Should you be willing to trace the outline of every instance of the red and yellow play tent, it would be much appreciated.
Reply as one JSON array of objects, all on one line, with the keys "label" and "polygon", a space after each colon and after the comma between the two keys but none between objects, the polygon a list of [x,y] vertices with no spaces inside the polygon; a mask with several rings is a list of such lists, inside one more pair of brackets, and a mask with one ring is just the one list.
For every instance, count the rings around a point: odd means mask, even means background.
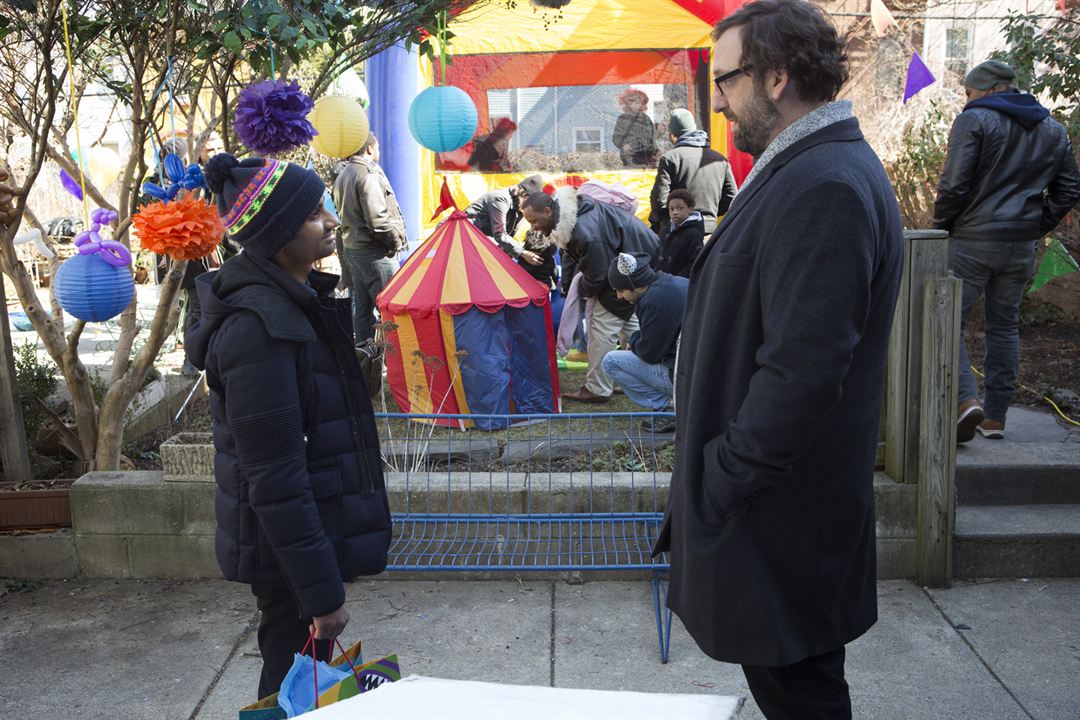
[{"label": "red and yellow play tent", "polygon": [[[463,212],[455,211],[410,257],[381,292],[376,302],[385,325],[387,380],[396,402],[401,411],[419,414],[513,414],[560,412],[557,363],[548,289],[523,270],[472,225]],[[464,428],[496,429],[507,423],[497,419],[479,417],[470,420],[447,419],[438,423]]]}]

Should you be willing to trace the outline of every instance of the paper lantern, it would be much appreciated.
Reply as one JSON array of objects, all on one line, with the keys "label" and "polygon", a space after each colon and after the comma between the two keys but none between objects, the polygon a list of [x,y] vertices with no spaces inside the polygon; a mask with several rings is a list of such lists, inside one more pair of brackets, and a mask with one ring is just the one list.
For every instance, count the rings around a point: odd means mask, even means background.
[{"label": "paper lantern", "polygon": [[88,174],[96,186],[100,189],[106,189],[116,182],[120,173],[122,161],[119,155],[116,151],[106,147],[97,146],[90,149],[87,153],[86,167]]},{"label": "paper lantern", "polygon": [[477,110],[470,96],[459,88],[452,86],[438,86],[426,89],[414,99],[409,112],[409,127],[413,136],[420,145],[435,152],[448,152],[463,147],[472,139],[478,124]]},{"label": "paper lantern", "polygon": [[57,300],[65,312],[81,320],[92,322],[107,320],[121,313],[130,302],[135,292],[132,274],[126,266],[113,266],[97,254],[77,254],[64,262],[58,270],[53,283]]},{"label": "paper lantern", "polygon": [[315,150],[330,157],[339,158],[349,157],[359,150],[366,141],[370,132],[368,117],[361,105],[350,98],[338,96],[328,96],[317,100],[308,118],[318,133],[310,143]]}]

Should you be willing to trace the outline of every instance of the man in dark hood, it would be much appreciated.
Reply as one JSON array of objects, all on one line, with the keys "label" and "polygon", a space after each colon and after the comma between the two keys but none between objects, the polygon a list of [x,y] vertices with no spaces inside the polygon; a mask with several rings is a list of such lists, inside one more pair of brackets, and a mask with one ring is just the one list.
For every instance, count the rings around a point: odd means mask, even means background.
[{"label": "man in dark hood", "polygon": [[962,333],[960,343],[957,442],[971,441],[977,431],[990,439],[1003,439],[1006,413],[1014,393],[1019,364],[1019,306],[1035,264],[1037,240],[1053,230],[1080,197],[1080,176],[1067,132],[1032,95],[1016,90],[1014,69],[999,60],[987,61],[970,70],[964,82],[968,102],[950,131],[947,155],[935,202],[934,227],[950,231],[949,268],[963,280],[962,318],[966,318],[981,295],[985,294],[986,327],[985,404],[980,401]]}]

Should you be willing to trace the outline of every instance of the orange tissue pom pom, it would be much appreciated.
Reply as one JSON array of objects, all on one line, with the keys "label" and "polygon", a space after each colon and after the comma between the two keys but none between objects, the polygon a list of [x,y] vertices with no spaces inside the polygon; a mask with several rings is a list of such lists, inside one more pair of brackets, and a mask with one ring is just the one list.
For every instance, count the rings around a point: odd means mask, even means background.
[{"label": "orange tissue pom pom", "polygon": [[188,196],[166,203],[158,201],[144,206],[133,216],[132,221],[143,247],[159,254],[165,254],[177,260],[197,260],[210,255],[217,247],[225,232],[223,223],[214,206],[194,197]]}]

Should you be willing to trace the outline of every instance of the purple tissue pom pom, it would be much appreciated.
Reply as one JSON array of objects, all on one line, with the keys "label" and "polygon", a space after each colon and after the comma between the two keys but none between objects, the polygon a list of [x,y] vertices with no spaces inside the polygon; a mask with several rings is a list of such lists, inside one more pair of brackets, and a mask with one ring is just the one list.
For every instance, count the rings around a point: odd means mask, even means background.
[{"label": "purple tissue pom pom", "polygon": [[315,103],[301,90],[297,81],[278,81],[266,80],[254,83],[243,90],[238,97],[235,114],[235,128],[239,137],[246,147],[260,155],[276,155],[308,143],[317,133],[307,118]]}]

